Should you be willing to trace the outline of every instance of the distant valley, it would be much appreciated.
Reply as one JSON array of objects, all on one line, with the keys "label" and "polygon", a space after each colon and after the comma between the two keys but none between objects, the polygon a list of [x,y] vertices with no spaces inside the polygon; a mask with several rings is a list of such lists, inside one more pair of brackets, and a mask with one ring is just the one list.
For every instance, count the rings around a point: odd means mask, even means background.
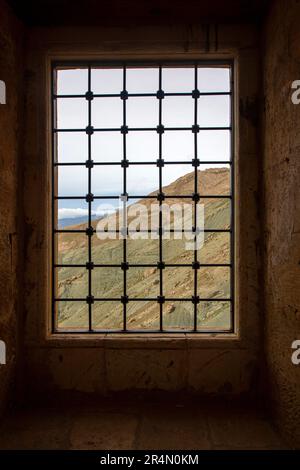
[{"label": "distant valley", "polygon": [[[63,218],[59,219],[58,222],[58,228],[61,229],[71,226],[78,225],[86,223],[87,219],[87,216],[79,216],[81,217]],[[95,220],[99,218],[97,215],[92,215],[92,220]]]}]

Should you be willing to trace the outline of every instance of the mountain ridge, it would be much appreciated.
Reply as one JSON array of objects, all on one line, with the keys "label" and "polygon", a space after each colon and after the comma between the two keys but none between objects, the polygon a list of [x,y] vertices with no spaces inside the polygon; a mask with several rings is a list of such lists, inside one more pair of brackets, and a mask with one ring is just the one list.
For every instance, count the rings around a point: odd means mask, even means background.
[{"label": "mountain ridge", "polygon": [[[134,298],[156,298],[159,294],[159,273],[155,266],[159,258],[158,239],[137,240],[127,239],[127,261],[131,264],[154,264],[153,268],[130,268],[127,272],[128,285],[127,294],[132,299],[127,305],[127,324],[129,328],[156,329],[159,324],[159,310],[157,302],[148,301],[135,301]],[[230,328],[230,306],[228,302],[212,302],[216,298],[230,297],[230,269],[225,267],[219,268],[200,268],[198,275],[198,295],[204,298],[212,298],[211,302],[200,303],[198,317],[201,328]],[[123,294],[123,271],[119,268],[94,268],[92,275],[92,289],[95,298],[120,298]],[[194,271],[189,267],[170,268],[163,269],[164,294],[166,298],[191,298],[193,294]],[[205,243],[197,252],[201,262],[213,264],[230,262],[230,234],[212,232],[205,234]],[[60,297],[74,297],[85,298],[88,291],[87,272],[86,268],[61,268],[58,275],[58,292]],[[87,260],[87,243],[85,234],[61,234],[57,248],[60,262],[67,264],[85,264]],[[198,171],[199,184],[198,189],[203,195],[229,195],[230,189],[229,169],[222,167]],[[193,305],[190,301],[175,302],[171,300],[164,303],[164,326],[173,329],[189,329],[193,327],[194,316]],[[93,327],[99,329],[122,328],[123,308],[121,302],[96,301],[93,306]],[[99,240],[96,236],[92,236],[92,259],[95,264],[115,264],[120,265],[123,260],[123,240]],[[230,225],[230,199],[219,199],[203,198],[206,228],[228,229]],[[83,301],[81,306],[76,302],[69,301],[59,307],[59,327],[87,328],[87,307]],[[163,241],[163,259],[168,264],[192,264],[194,252],[186,249],[185,240],[167,239]],[[189,172],[162,189],[167,196],[193,194],[194,172]],[[186,198],[170,198],[164,200],[167,204],[186,202]],[[137,202],[147,207],[152,203],[154,199],[143,199]],[[83,224],[73,226],[74,230],[87,227]],[[99,221],[95,219],[91,224],[95,227]],[[101,221],[109,221],[111,215]],[[155,191],[148,196],[155,196]]]}]

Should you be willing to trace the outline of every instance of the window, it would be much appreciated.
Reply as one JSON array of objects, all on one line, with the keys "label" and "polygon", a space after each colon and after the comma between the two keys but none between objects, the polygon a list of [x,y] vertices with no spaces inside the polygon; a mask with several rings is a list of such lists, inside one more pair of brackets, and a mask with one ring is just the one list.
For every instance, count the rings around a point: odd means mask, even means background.
[{"label": "window", "polygon": [[234,251],[233,66],[231,62],[217,61],[168,63],[54,63],[52,73],[52,147],[53,151],[52,194],[52,220],[53,304],[52,327],[54,333],[97,333],[102,332],[151,333],[162,332],[225,333],[234,331]]}]

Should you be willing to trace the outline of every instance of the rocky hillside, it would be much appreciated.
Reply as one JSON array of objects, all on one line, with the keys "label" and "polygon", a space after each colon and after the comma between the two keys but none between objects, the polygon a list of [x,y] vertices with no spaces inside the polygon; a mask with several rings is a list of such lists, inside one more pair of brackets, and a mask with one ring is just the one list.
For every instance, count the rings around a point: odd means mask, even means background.
[{"label": "rocky hillside", "polygon": [[[198,295],[213,300],[199,305],[198,323],[200,328],[225,329],[230,327],[230,302],[212,302],[216,298],[227,298],[230,294],[230,273],[227,267],[202,267],[198,273]],[[159,320],[159,307],[156,302],[146,301],[133,301],[135,299],[156,297],[159,293],[159,273],[155,267],[141,268],[137,267],[127,270],[128,284],[127,295],[133,299],[127,306],[128,328],[138,329],[157,328]],[[188,267],[164,268],[163,274],[164,296],[170,298],[187,298],[193,295],[194,270]],[[92,272],[92,287],[94,297],[119,298],[123,293],[123,271],[119,268],[95,268]],[[62,268],[58,270],[58,293],[60,297],[86,297],[88,289],[88,278],[86,268]],[[73,234],[68,233],[59,235],[57,247],[59,263],[84,264],[87,259],[87,242],[85,234]],[[230,259],[230,238],[228,233],[206,233],[203,247],[198,250],[198,259],[203,263],[228,263]],[[199,192],[204,195],[228,195],[230,187],[229,182],[229,170],[225,168],[209,169],[198,172]],[[187,301],[175,302],[169,301],[164,304],[164,327],[174,329],[190,329],[193,325],[193,304]],[[94,302],[93,309],[93,327],[100,329],[122,328],[122,305],[118,302],[103,302]],[[204,199],[205,229],[219,229],[228,228],[230,223],[230,204],[228,199]],[[159,244],[156,239],[140,240],[127,239],[127,259],[129,263],[140,264],[157,264]],[[93,263],[118,264],[123,260],[123,240],[100,240],[93,235],[92,242]],[[58,302],[59,314],[59,328],[87,328],[87,305],[83,302],[70,302]],[[194,252],[186,249],[186,239],[174,240],[172,233],[169,239],[163,240],[163,258],[166,263],[192,263]],[[166,195],[186,195],[194,192],[194,173],[190,172],[163,189]],[[186,199],[165,199],[166,204],[187,203]],[[155,200],[147,199],[138,202],[147,207]],[[80,225],[75,228],[86,228]],[[92,222],[96,227],[97,221]]]}]

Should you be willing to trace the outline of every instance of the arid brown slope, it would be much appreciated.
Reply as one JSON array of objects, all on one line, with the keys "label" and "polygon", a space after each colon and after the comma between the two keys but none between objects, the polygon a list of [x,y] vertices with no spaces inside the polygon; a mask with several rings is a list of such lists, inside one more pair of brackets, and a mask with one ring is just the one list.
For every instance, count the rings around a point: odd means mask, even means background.
[{"label": "arid brown slope", "polygon": [[[214,298],[228,298],[230,293],[230,278],[229,267],[202,267],[198,273],[198,295],[213,300],[199,305],[198,323],[200,328],[229,328],[229,302],[213,302]],[[156,298],[159,294],[159,273],[155,267],[133,267],[127,272],[128,286],[127,293],[131,299]],[[190,298],[194,294],[193,290],[194,272],[191,267],[167,267],[163,272],[164,295],[168,298]],[[123,272],[119,267],[112,268],[95,268],[92,273],[92,285],[94,298],[119,298],[123,293]],[[88,290],[88,277],[86,268],[61,268],[58,277],[58,292],[60,297],[86,298]],[[198,249],[198,258],[203,263],[230,263],[230,237],[228,233],[219,233],[207,232],[202,249]],[[128,328],[157,328],[159,319],[159,305],[154,301],[131,300],[127,305]],[[87,240],[85,234],[68,234],[59,235],[58,246],[59,262],[69,264],[85,264],[87,257]],[[199,192],[203,195],[229,195],[229,170],[225,168],[209,169],[198,172]],[[174,329],[188,329],[193,327],[193,304],[189,301],[176,302],[169,300],[164,305],[164,327]],[[96,301],[93,306],[93,327],[99,329],[122,328],[122,305],[117,301]],[[159,256],[159,244],[157,239],[139,240],[127,239],[127,259],[130,264],[156,264]],[[229,227],[230,219],[230,208],[228,199],[214,199],[210,198],[199,201],[204,204],[205,218],[205,229],[225,229]],[[92,241],[92,252],[94,264],[120,264],[123,260],[123,240],[100,240],[94,235]],[[83,302],[70,302],[59,303],[59,326],[63,328],[87,328],[87,305]],[[174,240],[172,233],[169,239],[163,239],[163,258],[166,263],[175,264],[192,264],[194,252],[186,249],[186,239]],[[166,195],[185,195],[194,193],[194,173],[190,172],[162,189]],[[163,201],[168,204],[187,203],[187,199],[170,198]],[[154,198],[138,201],[147,209],[156,202]],[[104,221],[109,223],[113,216],[108,216]],[[85,228],[84,224],[75,228]],[[97,226],[97,220],[92,225]]]}]

